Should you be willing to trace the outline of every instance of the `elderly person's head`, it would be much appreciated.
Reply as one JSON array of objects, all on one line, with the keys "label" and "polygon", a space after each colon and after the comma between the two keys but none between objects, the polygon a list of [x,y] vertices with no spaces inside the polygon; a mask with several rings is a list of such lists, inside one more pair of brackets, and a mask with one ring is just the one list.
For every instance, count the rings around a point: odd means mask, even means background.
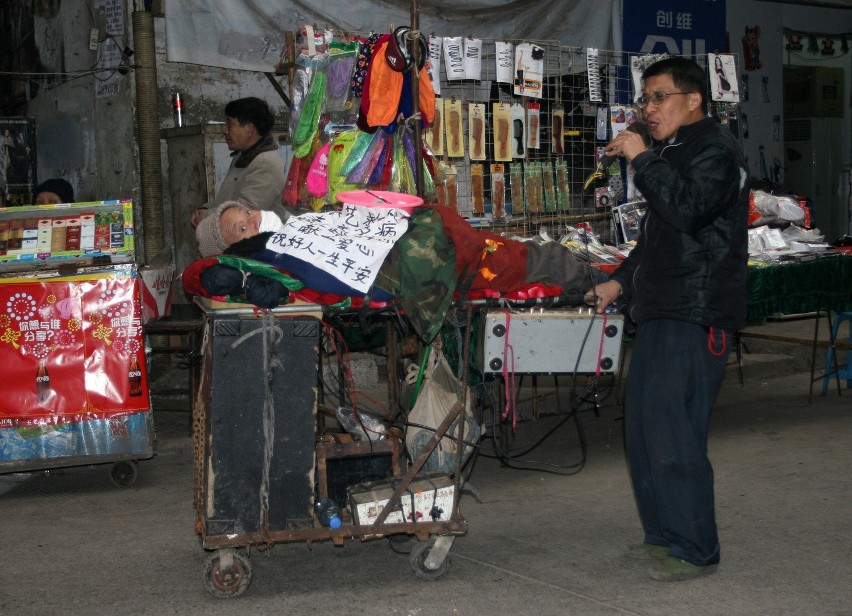
[{"label": "elderly person's head", "polygon": [[73,203],[75,201],[74,190],[70,183],[61,178],[52,178],[45,181],[38,185],[34,194],[35,198],[33,202],[37,205]]},{"label": "elderly person's head", "polygon": [[218,206],[206,217],[199,224],[196,229],[196,237],[201,256],[205,257],[220,254],[229,246],[243,239],[255,236],[263,231],[276,231],[280,225],[280,220],[277,215],[271,212],[252,209],[237,201],[226,201]]}]

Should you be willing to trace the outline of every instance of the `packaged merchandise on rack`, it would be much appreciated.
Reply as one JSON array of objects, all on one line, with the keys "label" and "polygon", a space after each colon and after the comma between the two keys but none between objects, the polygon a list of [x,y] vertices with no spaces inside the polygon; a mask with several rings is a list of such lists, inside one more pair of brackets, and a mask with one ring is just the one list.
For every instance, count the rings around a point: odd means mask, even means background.
[{"label": "packaged merchandise on rack", "polygon": [[[366,37],[343,37],[327,31],[320,33],[305,25],[299,33],[292,92],[292,110],[290,125],[293,137],[294,156],[282,198],[283,203],[290,208],[319,210],[338,204],[337,193],[358,188],[417,193],[415,172],[418,157],[422,162],[430,156],[422,139],[414,144],[414,122],[421,121],[421,128],[427,128],[435,119],[435,95],[425,63],[426,41],[411,36],[408,28],[401,27],[388,34],[373,34]],[[430,166],[423,162],[422,169],[427,195],[434,195],[434,180]],[[419,39],[421,62],[416,71],[412,65],[411,47]],[[415,106],[411,95],[413,78],[418,80],[418,98]]]}]

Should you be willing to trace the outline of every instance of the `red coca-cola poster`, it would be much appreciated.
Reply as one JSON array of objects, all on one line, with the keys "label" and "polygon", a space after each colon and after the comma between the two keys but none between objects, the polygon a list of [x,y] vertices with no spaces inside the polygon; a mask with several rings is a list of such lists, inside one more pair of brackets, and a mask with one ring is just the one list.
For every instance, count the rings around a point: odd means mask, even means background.
[{"label": "red coca-cola poster", "polygon": [[147,410],[149,406],[138,281],[133,270],[124,269],[95,274],[42,280],[0,279],[0,363],[4,368],[0,373],[0,386],[4,394],[0,400],[0,427],[54,424],[101,418]]}]

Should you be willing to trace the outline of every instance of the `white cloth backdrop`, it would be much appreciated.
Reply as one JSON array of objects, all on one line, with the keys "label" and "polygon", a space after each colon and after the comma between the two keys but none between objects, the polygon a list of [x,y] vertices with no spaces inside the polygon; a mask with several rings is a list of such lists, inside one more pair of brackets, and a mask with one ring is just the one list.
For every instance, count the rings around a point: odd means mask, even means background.
[{"label": "white cloth backdrop", "polygon": [[[285,31],[295,31],[302,24],[353,32],[390,31],[391,25],[410,25],[410,2],[406,0],[327,0],[311,2],[287,0],[170,0],[165,3],[167,59],[172,61],[235,69],[270,72],[281,58]],[[458,0],[419,0],[420,31],[443,36],[472,36],[478,38],[504,40],[525,39],[558,41],[567,46],[618,49],[621,43],[621,0],[556,0],[537,2],[526,0],[476,0],[469,2]]]}]

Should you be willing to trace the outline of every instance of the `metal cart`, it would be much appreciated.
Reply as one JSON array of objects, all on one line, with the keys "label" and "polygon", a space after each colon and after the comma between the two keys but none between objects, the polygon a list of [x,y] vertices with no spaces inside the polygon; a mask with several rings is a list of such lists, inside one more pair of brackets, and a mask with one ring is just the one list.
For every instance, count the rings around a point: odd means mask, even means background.
[{"label": "metal cart", "polygon": [[153,420],[150,409],[141,322],[141,302],[134,253],[133,203],[128,199],[82,203],[15,207],[0,211],[3,239],[0,243],[0,359],[5,367],[0,379],[4,394],[0,408],[0,475],[74,466],[109,465],[111,479],[119,486],[131,486],[137,478],[137,461],[154,456]]},{"label": "metal cart", "polygon": [[[409,555],[413,573],[427,580],[445,575],[449,566],[448,554],[456,536],[466,534],[467,524],[459,510],[461,456],[458,462],[451,509],[432,521],[387,523],[388,516],[397,509],[401,498],[418,474],[429,455],[465,407],[462,399],[435,432],[432,443],[395,482],[395,488],[373,523],[360,525],[353,523],[334,529],[321,526],[312,509],[316,496],[317,453],[317,372],[323,313],[321,306],[285,306],[268,311],[196,298],[205,315],[200,383],[194,411],[195,489],[196,530],[205,549],[211,552],[204,566],[204,580],[207,590],[219,598],[235,597],[245,592],[251,583],[252,569],[249,557],[252,546],[268,546],[276,543],[330,541],[341,547],[346,538],[374,539],[402,535],[414,536],[418,542]],[[459,429],[459,453],[463,435]]]}]

